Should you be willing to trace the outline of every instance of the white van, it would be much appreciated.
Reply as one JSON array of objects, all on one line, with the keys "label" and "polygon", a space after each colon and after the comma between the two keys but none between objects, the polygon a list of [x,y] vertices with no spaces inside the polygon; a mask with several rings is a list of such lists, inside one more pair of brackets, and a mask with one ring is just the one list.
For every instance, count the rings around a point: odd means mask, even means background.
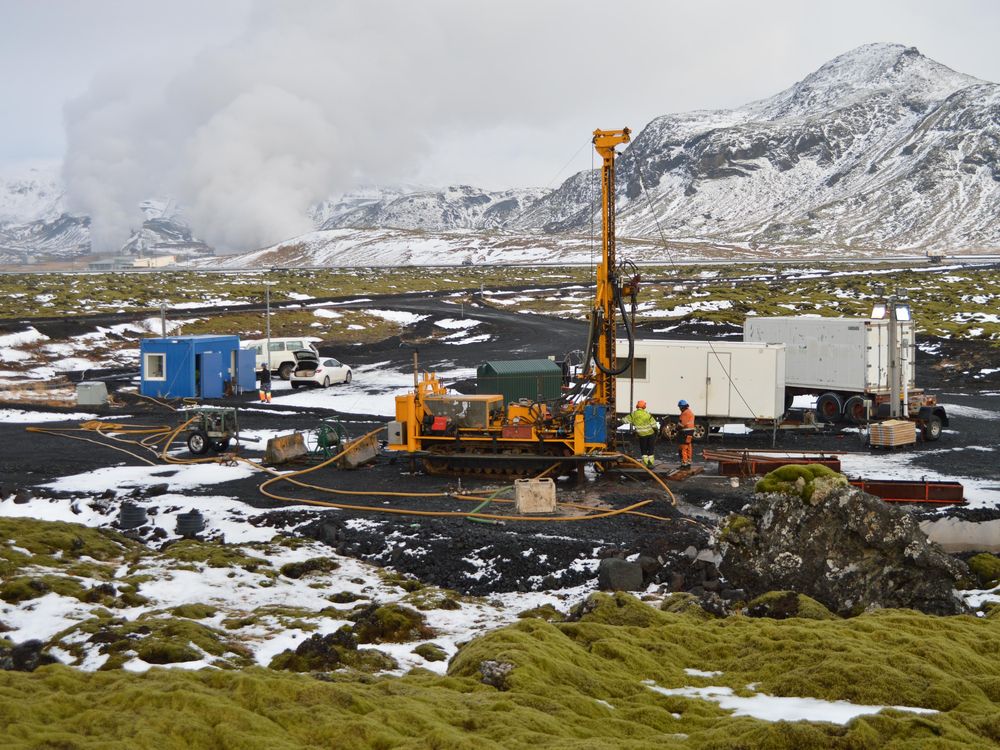
[{"label": "white van", "polygon": [[[269,366],[271,371],[277,372],[280,378],[288,380],[295,368],[297,360],[294,352],[299,351],[309,351],[318,358],[319,354],[313,343],[306,337],[271,337],[270,342]],[[264,352],[268,345],[268,339],[248,340],[242,343],[242,349],[253,349],[256,353],[256,369],[259,370],[266,360]]]}]

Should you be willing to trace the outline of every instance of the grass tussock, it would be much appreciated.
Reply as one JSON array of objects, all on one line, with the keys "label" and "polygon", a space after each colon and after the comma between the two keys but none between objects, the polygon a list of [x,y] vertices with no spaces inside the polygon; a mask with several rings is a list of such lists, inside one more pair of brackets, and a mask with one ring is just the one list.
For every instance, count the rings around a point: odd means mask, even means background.
[{"label": "grass tussock", "polygon": [[[559,748],[766,748],[779,750],[988,747],[1000,742],[1000,621],[996,618],[936,618],[905,611],[888,611],[845,620],[727,618],[707,620],[695,616],[655,610],[626,594],[596,595],[567,622],[553,623],[531,617],[472,641],[459,651],[443,678],[418,669],[399,679],[336,675],[319,680],[307,675],[258,669],[190,672],[155,669],[147,673],[83,673],[59,666],[44,667],[33,673],[0,673],[0,718],[7,747],[146,748],[165,750],[206,747],[275,748],[322,747]],[[846,726],[805,722],[771,723],[731,715],[709,701],[656,694],[641,683],[645,679],[666,687],[710,684],[728,686],[739,692],[849,700],[859,704],[908,705],[934,709],[940,713],[919,715],[889,711],[858,718]],[[482,683],[485,663],[512,665],[503,692]],[[300,654],[282,669],[310,668],[308,654]],[[722,672],[710,678],[688,676],[686,668]]]}]

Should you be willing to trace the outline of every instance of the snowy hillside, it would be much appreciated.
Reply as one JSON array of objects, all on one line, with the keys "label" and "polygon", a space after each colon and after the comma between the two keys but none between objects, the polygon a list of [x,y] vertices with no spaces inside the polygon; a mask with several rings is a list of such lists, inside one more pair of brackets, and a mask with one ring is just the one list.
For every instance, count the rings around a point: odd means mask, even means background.
[{"label": "snowy hillside", "polygon": [[439,231],[459,229],[490,229],[504,226],[508,221],[547,193],[544,189],[517,189],[498,192],[489,192],[461,184],[438,191],[424,191],[398,196],[390,196],[331,217],[321,225],[322,230],[349,227],[385,227]]},{"label": "snowy hillside", "polygon": [[[740,242],[763,247],[803,245],[858,249],[938,248],[952,250],[1000,246],[1000,163],[1000,86],[960,74],[901,45],[870,44],[837,57],[784,92],[735,110],[694,112],[657,118],[636,136],[618,161],[619,233],[628,236],[658,237],[655,216],[668,239]],[[580,173],[509,222],[512,229],[581,230],[588,224],[589,173]]]},{"label": "snowy hillside", "polygon": [[[618,159],[618,235],[659,241],[661,229],[670,241],[740,246],[767,250],[807,248],[864,253],[936,248],[950,251],[1000,247],[1000,87],[954,71],[902,45],[872,43],[835,58],[782,93],[733,110],[701,111],[660,116],[637,133]],[[590,231],[590,207],[599,184],[587,170],[573,176],[552,193],[522,193],[518,208],[493,195],[467,187],[382,199],[328,221],[323,227],[396,227],[437,231],[464,228],[498,227],[516,233],[569,233]]]},{"label": "snowy hillside", "polygon": [[46,161],[7,166],[0,169],[0,223],[26,223],[39,220],[57,218],[63,211],[64,190],[61,179],[59,163]]}]

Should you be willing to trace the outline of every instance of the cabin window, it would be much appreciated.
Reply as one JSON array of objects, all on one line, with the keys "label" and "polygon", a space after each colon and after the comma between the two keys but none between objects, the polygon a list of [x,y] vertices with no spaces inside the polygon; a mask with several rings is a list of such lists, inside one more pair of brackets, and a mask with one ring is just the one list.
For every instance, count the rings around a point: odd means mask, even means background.
[{"label": "cabin window", "polygon": [[144,376],[146,380],[166,381],[165,363],[166,355],[162,353],[146,353],[144,363]]},{"label": "cabin window", "polygon": [[635,380],[647,380],[647,362],[646,358],[635,357],[631,365],[622,374],[618,376],[621,379],[626,380],[633,379],[633,370]]}]

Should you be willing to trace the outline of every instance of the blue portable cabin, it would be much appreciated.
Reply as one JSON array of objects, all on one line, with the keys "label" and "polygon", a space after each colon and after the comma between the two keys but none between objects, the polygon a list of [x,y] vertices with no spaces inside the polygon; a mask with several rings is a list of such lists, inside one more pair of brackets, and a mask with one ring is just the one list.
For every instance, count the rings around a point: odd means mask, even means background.
[{"label": "blue portable cabin", "polygon": [[232,383],[242,390],[253,390],[255,386],[255,359],[253,351],[240,349],[239,337],[235,335],[196,335],[161,338],[145,338],[140,341],[140,394],[163,398],[220,398],[226,393],[226,383]]}]

